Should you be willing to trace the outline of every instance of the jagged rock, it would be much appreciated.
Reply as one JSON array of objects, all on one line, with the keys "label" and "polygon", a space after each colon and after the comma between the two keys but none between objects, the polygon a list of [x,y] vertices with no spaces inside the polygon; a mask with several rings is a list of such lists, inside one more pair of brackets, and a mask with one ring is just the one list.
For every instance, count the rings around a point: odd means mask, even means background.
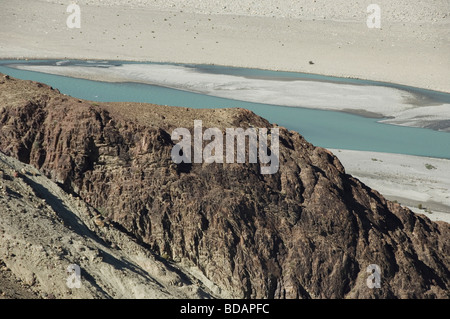
[{"label": "jagged rock", "polygon": [[[330,151],[312,145],[297,133],[280,128],[280,169],[275,175],[261,175],[258,164],[174,164],[171,159],[171,131],[177,127],[193,128],[193,119],[202,119],[204,127],[272,127],[267,121],[244,109],[198,110],[132,103],[92,103],[61,95],[46,86],[39,86],[32,82],[9,79],[0,92],[0,150],[38,168],[60,184],[66,191],[77,195],[161,255],[195,265],[211,280],[237,297],[252,298],[448,298],[450,281],[450,229],[449,224],[432,222],[427,218],[386,200],[378,193],[346,173],[339,161]],[[365,282],[369,274],[365,271],[370,264],[378,264],[381,270],[381,289],[369,289]]]}]

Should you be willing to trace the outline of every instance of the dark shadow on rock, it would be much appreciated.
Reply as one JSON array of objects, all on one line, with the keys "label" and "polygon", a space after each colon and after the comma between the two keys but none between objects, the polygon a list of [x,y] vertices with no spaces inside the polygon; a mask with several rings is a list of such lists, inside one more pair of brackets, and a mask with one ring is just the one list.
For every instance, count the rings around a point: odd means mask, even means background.
[{"label": "dark shadow on rock", "polygon": [[81,219],[68,209],[67,209],[65,205],[59,198],[54,195],[46,188],[42,185],[37,183],[31,179],[27,177],[22,175],[23,180],[33,189],[38,197],[44,198],[46,202],[64,222],[68,225],[79,235],[83,237],[87,237],[104,246],[108,246],[106,242],[102,239],[96,235],[83,223]]}]

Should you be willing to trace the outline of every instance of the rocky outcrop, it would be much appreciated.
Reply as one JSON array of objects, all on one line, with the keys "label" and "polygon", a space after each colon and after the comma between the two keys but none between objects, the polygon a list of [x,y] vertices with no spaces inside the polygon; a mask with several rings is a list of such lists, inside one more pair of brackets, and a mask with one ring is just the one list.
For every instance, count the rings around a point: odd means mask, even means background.
[{"label": "rocky outcrop", "polygon": [[[239,298],[448,298],[450,281],[450,225],[436,222],[389,201],[348,174],[334,155],[325,149],[313,146],[297,133],[280,128],[280,170],[274,175],[260,175],[259,164],[174,164],[171,158],[172,141],[170,135],[175,127],[193,128],[193,119],[203,120],[204,127],[273,127],[270,123],[249,111],[241,109],[198,110],[131,103],[95,103],[66,96],[42,84],[4,78],[0,88],[0,150],[40,169],[68,192],[80,197],[94,207],[107,218],[112,219],[157,253],[180,263],[196,265],[210,280]],[[369,289],[366,283],[369,274],[366,270],[370,264],[379,265],[381,272],[381,289]]]}]

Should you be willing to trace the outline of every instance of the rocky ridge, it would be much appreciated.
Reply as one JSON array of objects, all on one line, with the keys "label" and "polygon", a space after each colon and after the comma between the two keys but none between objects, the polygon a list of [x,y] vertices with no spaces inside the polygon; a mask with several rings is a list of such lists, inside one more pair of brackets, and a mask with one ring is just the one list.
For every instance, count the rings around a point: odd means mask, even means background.
[{"label": "rocky ridge", "polygon": [[[43,84],[2,77],[0,81],[0,151],[35,167],[58,184],[67,193],[87,203],[95,212],[119,225],[139,242],[145,243],[151,252],[186,267],[197,266],[206,277],[233,297],[244,298],[448,298],[450,281],[450,226],[445,223],[436,223],[397,204],[387,201],[379,194],[348,174],[335,156],[327,150],[311,145],[299,134],[280,127],[280,171],[273,175],[260,175],[259,164],[173,164],[170,154],[173,144],[169,135],[175,127],[193,128],[193,119],[202,119],[204,127],[217,127],[223,130],[228,127],[273,127],[270,123],[249,111],[241,109],[199,110],[133,103],[96,103],[65,96]],[[366,268],[371,264],[378,264],[381,270],[381,289],[368,289]]]}]

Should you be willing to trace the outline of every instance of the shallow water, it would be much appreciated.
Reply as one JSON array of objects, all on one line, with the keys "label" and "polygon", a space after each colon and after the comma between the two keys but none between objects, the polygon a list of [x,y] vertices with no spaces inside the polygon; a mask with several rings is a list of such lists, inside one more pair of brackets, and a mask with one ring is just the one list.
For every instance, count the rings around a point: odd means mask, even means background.
[{"label": "shallow water", "polygon": [[[0,72],[5,73],[17,78],[42,82],[59,89],[62,93],[87,100],[108,102],[117,101],[144,102],[167,105],[201,108],[242,107],[250,110],[272,122],[298,132],[314,145],[330,148],[335,148],[393,153],[446,158],[450,159],[450,133],[440,132],[427,129],[397,126],[376,122],[380,119],[367,118],[341,112],[282,106],[248,102],[217,97],[164,87],[137,83],[112,83],[86,80],[17,69],[7,66],[12,63],[32,63],[72,65],[76,64],[107,68],[109,64],[134,63],[116,61],[103,63],[96,61],[89,62],[81,61],[0,61]],[[343,79],[332,77],[289,72],[281,72],[213,66],[195,66],[189,65],[198,71],[212,73],[234,75],[253,78],[262,78],[283,81],[295,79],[326,81],[335,83],[386,86],[407,91],[413,93],[421,99],[450,103],[450,94],[392,84],[352,79]]]}]

